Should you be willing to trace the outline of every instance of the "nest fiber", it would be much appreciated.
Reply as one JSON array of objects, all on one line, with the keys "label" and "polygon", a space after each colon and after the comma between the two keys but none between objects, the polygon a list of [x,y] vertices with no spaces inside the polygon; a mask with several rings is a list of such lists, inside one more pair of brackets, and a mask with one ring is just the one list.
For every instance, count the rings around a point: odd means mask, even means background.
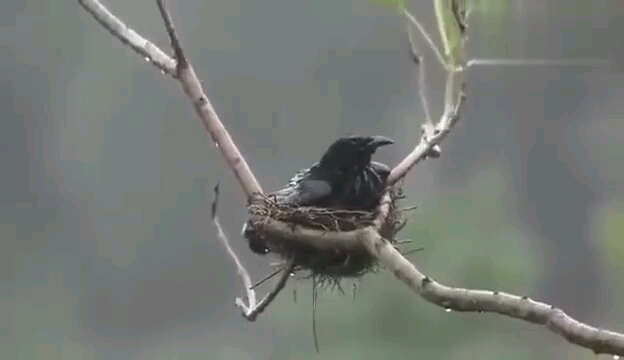
[{"label": "nest fiber", "polygon": [[[286,260],[293,259],[295,264],[295,271],[309,271],[309,275],[315,277],[322,282],[327,280],[336,283],[342,278],[349,277],[359,277],[372,270],[376,267],[376,259],[363,247],[349,248],[344,247],[326,248],[319,248],[295,239],[277,238],[263,234],[263,227],[270,220],[277,220],[285,223],[323,231],[351,231],[375,225],[376,221],[380,214],[378,209],[371,211],[355,211],[308,207],[300,207],[278,202],[270,195],[257,195],[252,198],[248,208],[250,219],[248,224],[254,236],[259,236],[266,242],[271,251]],[[389,211],[381,222],[377,221],[377,231],[388,241],[394,242],[394,235],[401,222],[401,214],[396,204],[397,200],[403,197],[399,187],[389,188],[385,198],[388,203]]]}]

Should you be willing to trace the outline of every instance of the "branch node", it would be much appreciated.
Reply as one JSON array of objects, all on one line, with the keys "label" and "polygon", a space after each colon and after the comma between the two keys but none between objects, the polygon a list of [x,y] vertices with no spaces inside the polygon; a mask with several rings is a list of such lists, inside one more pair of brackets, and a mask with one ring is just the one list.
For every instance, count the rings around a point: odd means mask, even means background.
[{"label": "branch node", "polygon": [[157,5],[158,7],[171,43],[171,46],[174,52],[174,57],[177,63],[176,67],[178,75],[183,70],[187,69],[189,65],[185,56],[178,37],[175,30],[172,18],[167,8],[166,4],[166,0],[157,0]]}]

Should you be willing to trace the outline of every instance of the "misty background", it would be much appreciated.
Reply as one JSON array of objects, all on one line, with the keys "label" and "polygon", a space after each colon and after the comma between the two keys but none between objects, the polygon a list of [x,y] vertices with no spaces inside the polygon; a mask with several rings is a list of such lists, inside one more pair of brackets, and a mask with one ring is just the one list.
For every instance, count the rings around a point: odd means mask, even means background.
[{"label": "misty background", "polygon": [[[492,359],[595,359],[592,352],[569,344],[544,328],[492,314],[449,313],[418,298],[388,273],[369,274],[358,281],[355,301],[346,282],[347,293],[321,291],[316,317],[321,354],[315,354],[312,338],[311,281],[293,282],[254,324],[243,320],[233,300],[243,294],[242,283],[208,219],[213,186],[221,180],[220,217],[233,245],[257,280],[269,271],[268,259],[253,255],[239,234],[246,215],[244,196],[179,87],[101,27],[76,1],[6,1],[0,14],[0,180],[0,354],[7,359]],[[611,67],[563,66],[474,67],[467,73],[467,99],[460,121],[442,145],[442,157],[416,166],[405,180],[406,203],[419,206],[400,235],[426,250],[408,256],[424,273],[447,285],[501,290],[545,301],[594,326],[624,331],[624,190],[624,48],[624,8],[619,0],[514,0],[502,6],[479,8],[470,14],[467,46],[469,58],[611,59]],[[394,165],[417,144],[424,115],[416,91],[416,70],[409,57],[405,21],[392,9],[361,0],[290,1],[286,0],[169,1],[173,17],[186,52],[217,111],[265,189],[275,190],[300,168],[310,166],[336,137],[347,134],[382,134],[394,138],[396,145],[380,150],[377,159]],[[109,0],[104,4],[131,27],[170,53],[166,34],[154,0]],[[427,50],[428,92],[435,120],[441,115],[444,73]],[[412,1],[409,8],[437,38],[431,1]]]}]

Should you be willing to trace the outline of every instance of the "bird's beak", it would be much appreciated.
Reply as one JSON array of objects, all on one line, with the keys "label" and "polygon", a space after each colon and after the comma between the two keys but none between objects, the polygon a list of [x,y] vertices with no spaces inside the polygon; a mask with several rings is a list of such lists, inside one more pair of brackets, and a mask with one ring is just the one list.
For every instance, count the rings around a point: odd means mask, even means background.
[{"label": "bird's beak", "polygon": [[392,144],[395,142],[393,140],[387,137],[381,136],[372,136],[369,142],[369,146],[370,146],[376,149],[377,148],[388,145]]}]

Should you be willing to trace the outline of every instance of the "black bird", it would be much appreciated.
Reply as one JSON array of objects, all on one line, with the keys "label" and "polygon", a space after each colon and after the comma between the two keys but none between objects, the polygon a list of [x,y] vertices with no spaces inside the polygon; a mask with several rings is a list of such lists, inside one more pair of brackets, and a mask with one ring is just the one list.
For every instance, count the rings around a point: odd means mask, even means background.
[{"label": "black bird", "polygon": [[[360,136],[354,135],[340,138],[330,145],[319,161],[310,168],[299,171],[293,176],[285,187],[271,194],[279,202],[284,202],[300,206],[310,206],[348,210],[372,210],[377,206],[385,187],[387,178],[390,173],[390,168],[383,163],[371,161],[372,156],[379,147],[394,143],[391,139],[381,136]],[[265,254],[269,251],[265,242],[247,231],[246,223],[243,227],[243,235],[248,239],[250,249],[256,254]]]}]

